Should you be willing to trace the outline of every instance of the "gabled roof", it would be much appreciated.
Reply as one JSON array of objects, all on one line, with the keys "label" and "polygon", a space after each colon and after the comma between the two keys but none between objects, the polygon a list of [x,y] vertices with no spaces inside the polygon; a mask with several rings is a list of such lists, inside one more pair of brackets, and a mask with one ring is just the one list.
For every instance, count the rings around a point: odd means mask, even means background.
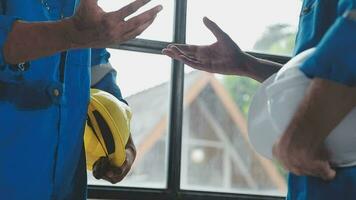
[{"label": "gabled roof", "polygon": [[[167,129],[169,105],[169,97],[170,83],[165,83],[151,88],[131,96],[126,99],[132,107],[133,117],[131,130],[135,133],[135,137],[138,153],[137,160],[140,160],[144,154],[150,150],[153,146],[163,135]],[[185,75],[184,107],[189,106],[198,97],[202,90],[209,85],[219,98],[228,114],[240,131],[242,137],[249,146],[246,121],[239,109],[226,90],[216,78],[212,74],[196,71]],[[272,182],[278,187],[280,191],[285,191],[285,183],[283,178],[277,171],[272,163],[254,153],[254,159],[258,160]],[[252,147],[249,147],[250,151],[254,151]]]},{"label": "gabled roof", "polygon": [[[133,117],[131,126],[131,130],[135,133],[135,140],[141,143],[142,139],[155,128],[155,127],[162,119],[167,118],[169,109],[170,85],[169,81],[164,83],[156,86],[145,90],[133,95],[126,98],[127,101],[132,109]],[[201,73],[197,72],[193,72],[185,76],[185,91],[189,91],[192,87],[198,80],[202,78]]]}]

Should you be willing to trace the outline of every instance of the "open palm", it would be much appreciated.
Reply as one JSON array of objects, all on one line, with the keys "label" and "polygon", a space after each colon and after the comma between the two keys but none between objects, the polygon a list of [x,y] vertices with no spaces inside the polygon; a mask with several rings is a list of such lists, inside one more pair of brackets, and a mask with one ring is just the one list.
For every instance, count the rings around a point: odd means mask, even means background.
[{"label": "open palm", "polygon": [[104,12],[98,5],[98,0],[81,0],[75,15],[68,20],[72,25],[67,34],[70,41],[74,44],[74,48],[93,47],[105,47],[112,44],[117,44],[134,38],[140,34],[150,26],[153,22],[158,13],[162,10],[162,5],[156,6],[142,13],[130,18],[127,18],[146,4],[151,0],[136,0],[120,9],[112,12]]},{"label": "open palm", "polygon": [[204,18],[204,23],[211,32],[216,36],[217,42],[210,45],[200,46],[195,45],[173,44],[170,45],[161,52],[166,55],[174,59],[179,60],[188,65],[196,69],[197,69],[213,73],[230,74],[239,75],[243,75],[246,70],[246,57],[247,55],[243,52],[241,50],[228,35],[224,32],[213,22],[207,18]]}]

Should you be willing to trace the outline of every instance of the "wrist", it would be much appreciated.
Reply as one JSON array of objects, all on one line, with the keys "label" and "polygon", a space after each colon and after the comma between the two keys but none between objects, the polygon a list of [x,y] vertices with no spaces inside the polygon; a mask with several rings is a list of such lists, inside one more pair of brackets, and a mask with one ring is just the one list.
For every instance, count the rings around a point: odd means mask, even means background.
[{"label": "wrist", "polygon": [[256,68],[259,64],[259,59],[249,54],[245,53],[243,53],[244,62],[243,63],[244,75],[249,77],[253,77],[256,73]]},{"label": "wrist", "polygon": [[68,47],[65,49],[69,49],[82,48],[77,44],[75,42],[75,27],[74,23],[73,18],[65,18],[67,19],[63,19],[60,23],[61,29],[61,34],[64,41],[63,42],[66,47]]},{"label": "wrist", "polygon": [[257,81],[262,82],[278,71],[283,65],[278,63],[267,60],[257,58],[251,55],[247,54],[246,55],[246,76],[256,80]]}]

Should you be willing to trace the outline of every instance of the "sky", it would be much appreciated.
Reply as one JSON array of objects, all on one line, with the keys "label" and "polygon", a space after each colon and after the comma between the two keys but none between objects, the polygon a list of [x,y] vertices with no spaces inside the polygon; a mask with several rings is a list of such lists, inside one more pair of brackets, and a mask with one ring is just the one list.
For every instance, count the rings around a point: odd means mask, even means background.
[{"label": "sky", "polygon": [[[203,26],[202,19],[205,15],[217,23],[225,32],[229,34],[240,47],[242,50],[251,50],[255,42],[261,37],[263,33],[269,25],[280,23],[291,25],[296,31],[298,23],[298,19],[301,5],[301,0],[188,0],[187,29],[187,43],[192,44],[209,44],[215,42],[215,37]],[[169,80],[171,75],[171,60],[164,56],[118,50],[108,50],[112,55],[110,61],[118,72],[118,83],[125,97],[153,87]],[[161,4],[164,8],[155,21],[139,38],[171,42],[173,33],[173,20],[174,0],[153,0],[137,12],[140,13],[155,5]],[[131,0],[99,0],[99,5],[106,11],[114,11],[133,1]],[[193,70],[186,66],[186,73]]]}]

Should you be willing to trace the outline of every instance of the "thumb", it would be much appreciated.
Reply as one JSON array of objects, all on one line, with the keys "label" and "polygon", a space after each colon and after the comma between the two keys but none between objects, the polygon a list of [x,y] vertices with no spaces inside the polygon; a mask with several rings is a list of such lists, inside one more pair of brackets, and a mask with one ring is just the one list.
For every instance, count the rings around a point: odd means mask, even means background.
[{"label": "thumb", "polygon": [[334,179],[336,175],[336,171],[332,168],[329,161],[330,159],[330,153],[328,149],[324,147],[322,147],[319,152],[318,155],[319,158],[317,162],[316,160],[316,165],[319,165],[320,173],[320,177],[324,180],[330,180]]},{"label": "thumb", "polygon": [[325,180],[331,180],[335,178],[336,176],[336,172],[335,170],[331,168],[330,164],[327,161],[325,164],[325,169],[324,167],[322,178]]},{"label": "thumb", "polygon": [[320,177],[321,178],[326,181],[328,181],[333,180],[336,176],[336,171],[333,169],[328,161],[317,161],[316,165],[320,166],[318,167],[317,168],[319,172],[318,173]]},{"label": "thumb", "polygon": [[227,36],[227,35],[217,24],[206,17],[205,18],[204,16],[203,21],[205,25],[214,35],[218,40]]}]

